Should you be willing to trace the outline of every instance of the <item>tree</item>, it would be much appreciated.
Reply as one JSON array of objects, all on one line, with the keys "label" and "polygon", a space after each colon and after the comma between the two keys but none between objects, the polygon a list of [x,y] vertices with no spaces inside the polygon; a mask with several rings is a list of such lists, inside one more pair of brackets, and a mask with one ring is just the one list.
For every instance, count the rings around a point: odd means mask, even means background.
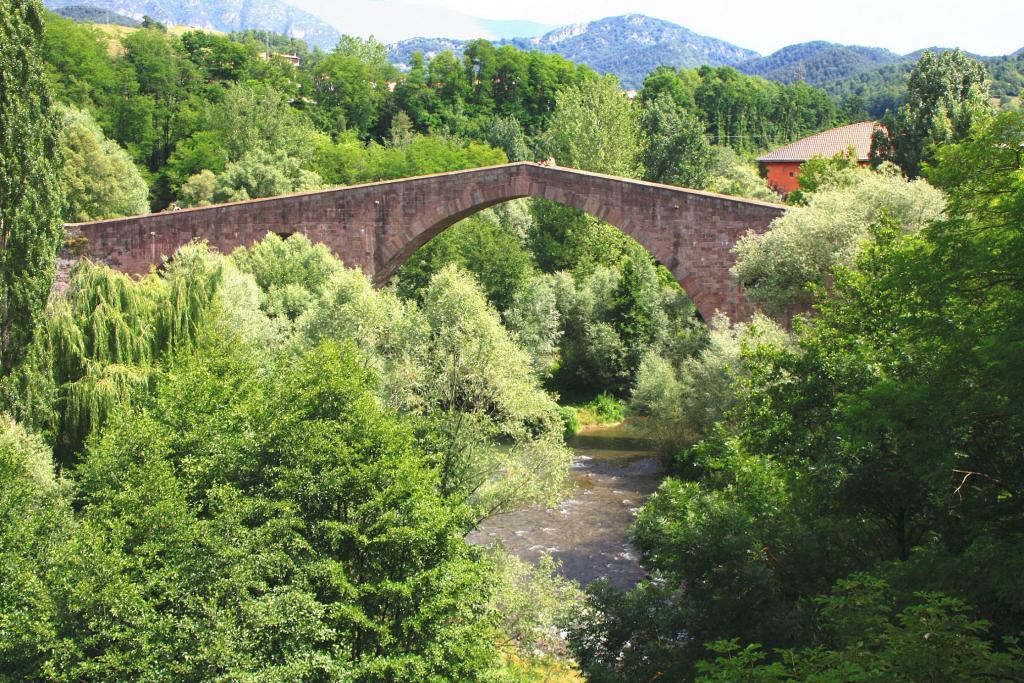
[{"label": "tree", "polygon": [[183,351],[191,346],[200,327],[210,315],[223,272],[220,258],[201,245],[186,245],[177,251],[160,276],[154,274],[138,280],[101,265],[82,260],[72,271],[66,296],[57,299],[47,312],[45,346],[48,357],[44,367],[55,387],[57,416],[52,435],[57,463],[66,466],[77,461],[88,435],[100,429],[115,409],[146,397],[155,369],[166,353]]},{"label": "tree", "polygon": [[64,216],[70,223],[149,213],[148,187],[128,153],[115,142],[106,138],[96,123],[87,112],[68,108],[63,110],[61,140],[64,163],[61,179],[67,201]]},{"label": "tree", "polygon": [[774,221],[767,232],[762,235],[747,234],[736,244],[737,261],[731,270],[752,300],[764,306],[772,314],[787,315],[806,310],[827,285],[836,266],[852,266],[864,240],[870,238],[872,226],[884,211],[905,233],[918,232],[930,221],[942,216],[944,201],[942,193],[921,180],[909,181],[891,170],[880,172],[859,171],[850,176],[851,185],[830,187],[814,193],[806,206],[796,206]]},{"label": "tree", "polygon": [[802,205],[808,202],[810,195],[817,191],[828,187],[847,186],[856,183],[856,173],[860,167],[857,162],[855,149],[851,146],[845,152],[840,152],[828,159],[818,154],[800,165],[798,179],[799,188],[786,197],[789,203]]},{"label": "tree", "polygon": [[617,227],[572,207],[541,199],[531,199],[530,208],[533,219],[526,241],[534,255],[538,267],[544,272],[552,273],[562,270],[571,270],[583,276],[602,266],[617,267],[636,242]]},{"label": "tree", "polygon": [[[554,401],[540,387],[531,370],[530,358],[510,338],[495,310],[489,306],[470,277],[450,266],[436,274],[424,294],[423,314],[430,330],[431,343],[426,350],[426,374],[422,398],[425,413],[436,430],[438,466],[442,494],[470,503],[478,522],[499,511],[506,511],[525,504],[551,503],[557,499],[572,456],[562,442],[562,426]],[[511,450],[496,449],[499,438],[513,441]]]},{"label": "tree", "polygon": [[546,153],[553,156],[560,165],[619,176],[635,177],[637,152],[639,145],[636,118],[631,102],[621,91],[618,80],[613,76],[605,76],[558,92],[554,113],[541,145]]},{"label": "tree", "polygon": [[507,160],[502,151],[480,143],[455,138],[414,134],[402,146],[383,145],[373,142],[363,145],[352,131],[341,136],[336,142],[323,142],[319,145],[313,162],[309,166],[331,184],[347,184],[368,182],[492,165],[503,163]]},{"label": "tree", "polygon": [[166,33],[167,29],[165,25],[148,15],[144,15],[141,22],[142,28],[154,30],[159,32]]},{"label": "tree", "polygon": [[430,60],[427,70],[427,82],[433,91],[437,109],[436,117],[441,125],[433,130],[451,132],[455,130],[457,119],[465,114],[466,104],[471,95],[467,74],[462,62],[452,51],[445,51],[436,55]]},{"label": "tree", "polygon": [[497,116],[492,119],[490,126],[484,133],[485,140],[493,147],[503,150],[510,162],[530,160],[531,153],[525,138],[523,128],[515,117],[505,117]]},{"label": "tree", "polygon": [[[354,681],[484,680],[497,663],[490,639],[492,615],[484,565],[462,537],[465,511],[438,496],[435,474],[407,424],[375,400],[371,377],[352,348],[329,343],[270,359],[217,324],[205,329],[194,349],[175,357],[154,392],[152,412],[122,405],[76,470],[75,521],[51,558],[44,555],[40,572],[48,578],[48,607],[39,611],[30,640],[23,638],[22,619],[34,586],[29,581],[0,585],[0,600],[16,585],[21,602],[5,602],[4,623],[17,628],[18,641],[2,639],[0,654],[4,672],[25,671],[26,678],[130,680],[161,673],[192,680],[261,678],[278,681],[344,677]],[[22,533],[47,522],[46,464],[21,457],[27,466],[8,468],[8,435],[0,435],[0,468],[15,488],[0,494],[0,511],[21,514],[18,526],[4,525],[0,534]],[[0,569],[20,578],[35,553],[31,546],[20,545],[14,562]]]},{"label": "tree", "polygon": [[963,140],[968,134],[974,121],[991,110],[985,66],[956,49],[937,55],[929,50],[924,52],[908,78],[906,101],[894,114],[890,113],[884,121],[886,127],[875,132],[872,143],[872,157],[877,161],[892,160],[911,178],[919,177],[923,164],[933,159],[935,145]]},{"label": "tree", "polygon": [[5,484],[0,491],[0,629],[0,681],[37,680],[57,631],[56,611],[47,582],[47,568],[51,566],[72,524],[68,497],[69,487],[55,477],[52,456],[44,442],[4,415],[0,417],[0,476]]},{"label": "tree", "polygon": [[517,293],[527,287],[534,272],[532,256],[524,247],[520,238],[505,228],[494,213],[488,211],[469,218],[453,226],[430,241],[410,257],[398,272],[398,291],[406,298],[419,298],[435,274],[448,264],[456,264],[475,276],[491,304],[499,311],[509,310]]},{"label": "tree", "polygon": [[[696,83],[693,87],[694,102],[713,144],[730,147],[741,153],[755,152],[777,141],[788,141],[809,133],[827,128],[832,125],[836,114],[836,105],[824,91],[801,82],[786,85],[742,74],[734,68],[705,66],[696,71]],[[693,78],[684,69],[679,78]]]},{"label": "tree", "polygon": [[216,188],[216,177],[212,171],[204,169],[186,179],[178,191],[178,203],[182,208],[207,206],[213,203],[213,199]]},{"label": "tree", "polygon": [[370,35],[367,39],[346,34],[341,36],[335,49],[334,53],[356,58],[371,68],[373,76],[377,79],[390,77],[396,75],[396,70],[388,58],[387,46]]},{"label": "tree", "polygon": [[0,378],[7,376],[16,365],[23,360],[38,328],[38,322],[52,285],[56,257],[62,234],[60,218],[63,202],[59,182],[59,122],[52,108],[39,54],[43,30],[41,5],[34,0],[11,0],[5,4],[4,17],[0,25],[0,108],[4,113],[0,118]]},{"label": "tree", "polygon": [[704,189],[709,179],[712,152],[705,136],[703,123],[696,117],[678,106],[668,93],[661,93],[652,101],[646,101],[640,118],[641,140],[640,160],[645,180],[676,185],[694,189]]},{"label": "tree", "polygon": [[283,151],[273,153],[257,148],[246,154],[239,161],[228,164],[223,173],[217,175],[212,198],[213,202],[218,203],[281,195],[290,193],[316,189],[322,186],[322,180],[317,174],[303,169],[297,159],[290,157]]},{"label": "tree", "polygon": [[639,97],[644,105],[653,102],[663,95],[668,95],[678,108],[689,111],[695,107],[694,92],[700,81],[697,71],[693,69],[685,69],[677,70],[671,67],[662,65],[658,67],[645,77]]},{"label": "tree", "polygon": [[[221,134],[212,130],[198,132],[178,143],[175,148],[162,172],[170,191],[177,195],[189,178],[204,171],[211,175],[222,172],[228,162],[228,150],[223,147]],[[193,201],[190,206],[198,205]]]},{"label": "tree", "polygon": [[934,593],[920,593],[897,613],[891,589],[884,581],[868,575],[860,574],[838,582],[830,595],[817,597],[816,601],[830,647],[807,648],[789,652],[769,663],[757,644],[742,647],[734,640],[714,642],[710,648],[717,656],[716,660],[698,664],[698,683],[727,683],[738,680],[772,683],[793,680],[836,681],[889,679],[914,683],[940,680],[981,681],[993,679],[1013,680],[1024,676],[1024,659],[1016,646],[1009,652],[998,651],[989,640],[990,623],[972,617],[968,605],[957,599]]},{"label": "tree", "polygon": [[[311,155],[316,142],[316,133],[306,116],[290,106],[287,96],[265,84],[251,85],[233,85],[224,93],[223,101],[210,108],[206,115],[208,131],[214,136],[212,140],[226,151],[227,161],[236,162],[255,150],[259,149],[274,153],[283,153],[305,162]],[[211,166],[203,166],[214,171],[219,170]]]},{"label": "tree", "polygon": [[503,319],[506,326],[519,343],[532,357],[534,371],[543,379],[549,376],[558,356],[559,344],[562,333],[553,278],[549,275],[537,275],[524,287],[516,291],[511,306],[504,312]]},{"label": "tree", "polygon": [[317,65],[314,72],[314,93],[318,103],[317,122],[321,130],[333,135],[345,130],[355,131],[364,140],[376,124],[387,93],[387,80],[378,82],[377,63],[365,61],[359,50],[356,53],[346,52],[334,52]]},{"label": "tree", "polygon": [[[792,571],[813,556],[812,548],[793,548],[793,544],[809,543],[802,527],[789,524],[794,507],[792,474],[771,460],[746,453],[732,441],[701,449],[685,471],[707,473],[699,483],[681,476],[666,478],[638,515],[631,531],[631,540],[656,578],[624,593],[604,584],[591,584],[587,589],[588,599],[569,635],[572,650],[589,678],[599,680],[689,680],[698,661],[707,656],[707,643],[730,635],[782,647],[791,644],[804,630],[798,614],[786,603],[787,590],[827,589],[827,583],[808,566],[804,571]],[[785,548],[800,558],[787,555],[785,567],[776,566],[775,549]]]},{"label": "tree", "polygon": [[[653,342],[656,334],[656,312],[658,301],[657,293],[661,285],[658,280],[653,260],[648,252],[638,244],[633,244],[621,265],[618,282],[612,294],[611,305],[608,312],[608,320],[628,350],[626,360],[629,378],[634,375],[644,354]],[[612,389],[621,394],[628,391],[628,387],[619,386]]]},{"label": "tree", "polygon": [[718,193],[755,199],[771,202],[779,202],[779,196],[759,174],[755,166],[741,159],[730,147],[711,146],[711,166],[709,171],[710,177],[705,189]]},{"label": "tree", "polygon": [[665,358],[653,351],[645,355],[638,370],[629,408],[636,414],[647,417],[649,435],[658,442],[662,451],[672,454],[709,436],[717,423],[727,420],[730,412],[742,398],[742,379],[749,374],[743,360],[743,353],[759,347],[783,347],[787,341],[785,333],[771,319],[757,314],[750,323],[731,324],[724,316],[718,316],[711,321],[711,330],[707,346],[691,356]]},{"label": "tree", "polygon": [[191,61],[201,68],[207,79],[219,81],[238,81],[247,70],[251,61],[255,61],[256,57],[247,50],[245,45],[228,37],[211,32],[192,30],[181,35],[181,46],[188,55]]},{"label": "tree", "polygon": [[[184,60],[175,48],[174,39],[156,28],[147,28],[130,33],[122,39],[124,55],[118,64],[128,87],[123,93],[128,110],[144,106],[146,116],[139,124],[142,129],[133,139],[114,137],[132,151],[132,142],[137,143],[138,161],[147,165],[154,172],[160,168],[173,150],[173,145],[184,133],[175,114],[180,103],[186,96],[183,73],[188,71],[191,63]],[[132,92],[132,86],[137,87],[138,93]],[[139,95],[138,102],[132,101]]]},{"label": "tree", "polygon": [[498,646],[499,650],[515,659],[543,665],[560,664],[567,667],[565,662],[556,658],[564,649],[564,641],[559,632],[562,624],[570,618],[572,607],[580,601],[581,593],[577,583],[558,574],[559,564],[546,554],[535,564],[517,558],[500,546],[490,545],[485,552],[493,567],[490,578],[492,582],[491,606],[499,620],[500,638]]},{"label": "tree", "polygon": [[56,101],[79,106],[98,107],[107,104],[115,82],[114,62],[107,50],[107,41],[101,30],[91,25],[80,23],[48,11],[45,16],[45,28],[43,55],[47,65],[47,75]]},{"label": "tree", "polygon": [[322,244],[313,245],[303,234],[294,234],[285,239],[269,232],[264,239],[248,248],[240,247],[231,254],[231,260],[241,272],[252,275],[261,292],[261,306],[269,315],[293,320],[306,311],[328,289],[332,278],[342,270],[342,263]]},{"label": "tree", "polygon": [[798,338],[799,348],[756,360],[740,435],[751,450],[815,473],[803,493],[818,501],[816,517],[855,527],[861,569],[872,568],[901,589],[903,601],[914,591],[935,590],[970,602],[1003,633],[1018,631],[1024,606],[1015,594],[1003,592],[1020,557],[1006,543],[1019,538],[1020,512],[1000,503],[1024,488],[1015,463],[1021,425],[1021,396],[1014,387],[1024,375],[1021,359],[1008,341],[1023,330],[1020,277],[1011,265],[1021,256],[1020,228],[1024,214],[1020,143],[1022,127],[1019,115],[1006,114],[980,123],[967,141],[938,149],[935,179],[950,195],[945,214],[916,232],[905,233],[893,219],[878,221],[852,267],[836,270],[834,289]]},{"label": "tree", "polygon": [[441,494],[450,500],[468,504],[473,513],[470,527],[497,512],[558,499],[571,456],[562,442],[562,424],[554,401],[539,385],[527,353],[518,347],[472,277],[452,265],[436,273],[422,293],[422,306],[400,300],[391,291],[377,292],[361,272],[346,270],[333,280],[322,304],[298,322],[308,338],[315,341],[326,338],[354,342],[365,355],[367,364],[381,374],[380,394],[387,403],[421,419],[424,441],[432,455]]},{"label": "tree", "polygon": [[[874,216],[849,265],[834,267],[816,302],[816,315],[798,322],[793,344],[741,348],[733,406],[699,443],[677,455],[675,475],[666,480],[638,516],[632,537],[654,579],[628,595],[595,588],[570,639],[583,668],[595,678],[642,680],[693,677],[695,663],[719,655],[718,661],[699,665],[706,681],[982,680],[1021,677],[1021,650],[1016,637],[1024,618],[1020,576],[1022,513],[1016,502],[1024,488],[1019,462],[1024,409],[1020,387],[1024,372],[1019,340],[1024,326],[1024,286],[1018,265],[1024,251],[1023,121],[1018,113],[978,121],[966,141],[938,147],[927,173],[948,195],[944,213],[930,216],[919,229],[904,229],[925,214],[904,200],[917,194],[905,180],[892,195],[907,213]],[[651,367],[646,400],[653,404],[674,390],[664,368]],[[861,172],[854,186],[816,191],[807,207],[863,183],[892,182]]]},{"label": "tree", "polygon": [[394,104],[399,110],[407,113],[417,131],[422,133],[437,128],[438,122],[434,114],[438,105],[434,91],[427,83],[427,68],[422,53],[416,52],[411,56],[408,72],[397,81],[394,92]]},{"label": "tree", "polygon": [[400,110],[392,119],[387,141],[387,145],[391,147],[404,148],[408,146],[413,139],[412,121],[405,112]]},{"label": "tree", "polygon": [[560,351],[560,362],[553,379],[563,396],[586,399],[602,391],[623,392],[631,383],[629,360],[630,351],[609,319],[621,277],[617,268],[602,265],[576,278],[568,272],[557,273],[553,283],[563,332]]}]

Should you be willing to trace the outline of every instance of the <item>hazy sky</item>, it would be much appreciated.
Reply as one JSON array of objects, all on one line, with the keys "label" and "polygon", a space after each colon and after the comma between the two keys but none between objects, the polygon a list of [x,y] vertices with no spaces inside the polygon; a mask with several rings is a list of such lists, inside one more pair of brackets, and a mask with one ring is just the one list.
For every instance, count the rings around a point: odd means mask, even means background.
[{"label": "hazy sky", "polygon": [[[884,47],[902,53],[929,46],[958,46],[972,52],[989,55],[1010,53],[1024,46],[1024,0],[855,0],[851,1],[813,0],[600,0],[403,0],[417,5],[438,6],[486,19],[519,19],[555,24],[572,23],[635,12],[669,20],[703,34],[719,38],[766,54],[786,45],[817,39],[843,43]],[[306,0],[300,4],[334,4],[327,0]],[[368,8],[373,2],[360,3]]]}]

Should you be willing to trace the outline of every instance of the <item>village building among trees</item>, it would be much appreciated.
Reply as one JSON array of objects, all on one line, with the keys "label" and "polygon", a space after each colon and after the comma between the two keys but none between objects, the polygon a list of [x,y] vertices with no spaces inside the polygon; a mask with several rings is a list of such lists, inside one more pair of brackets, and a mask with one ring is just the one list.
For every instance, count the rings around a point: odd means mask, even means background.
[{"label": "village building among trees", "polygon": [[847,152],[852,146],[858,165],[868,166],[873,132],[880,124],[873,121],[864,121],[827,130],[796,141],[762,156],[757,159],[762,175],[773,189],[785,196],[799,188],[799,172],[803,163],[817,156],[828,158]]}]

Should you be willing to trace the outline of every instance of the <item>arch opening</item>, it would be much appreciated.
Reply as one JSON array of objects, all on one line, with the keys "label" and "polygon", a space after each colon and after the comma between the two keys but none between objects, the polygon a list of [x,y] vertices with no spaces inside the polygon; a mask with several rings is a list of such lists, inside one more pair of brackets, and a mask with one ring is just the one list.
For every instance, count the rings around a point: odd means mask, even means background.
[{"label": "arch opening", "polygon": [[[587,404],[604,391],[621,398],[629,395],[643,360],[650,354],[679,358],[701,347],[708,334],[704,319],[677,280],[660,265],[648,249],[615,226],[561,204],[517,201],[494,204],[437,233],[405,261],[393,282],[399,297],[427,302],[433,275],[452,263],[474,275],[483,295],[489,300],[511,334],[521,342],[546,386],[572,404]],[[538,268],[538,248],[550,243],[536,237],[562,233],[567,227],[573,245],[557,255],[567,260],[554,268]],[[535,220],[567,218],[575,219],[574,225],[538,225]]]},{"label": "arch opening", "polygon": [[[650,258],[656,268],[662,268],[670,274],[680,289],[690,300],[694,301],[694,289],[699,290],[696,283],[691,282],[689,290],[649,246],[620,227],[602,219],[599,215],[558,200],[526,195],[522,196],[483,202],[439,221],[421,232],[375,272],[374,283],[378,286],[384,286],[397,276],[402,279],[404,265],[416,263],[417,259],[436,240],[450,234],[449,230],[470,229],[469,223],[475,219],[497,221],[503,231],[511,235],[529,231],[534,234],[516,234],[520,241],[519,247],[528,252],[533,263],[541,273],[551,273],[563,270],[572,271],[577,264],[572,260],[580,257],[581,253],[570,254],[570,260],[555,268],[542,260],[537,252],[540,240],[536,238],[537,231],[559,232],[559,228],[551,225],[543,225],[543,221],[562,221],[562,237],[572,239],[573,243],[565,243],[561,245],[571,252],[574,247],[580,252],[581,243],[588,235],[570,235],[570,231],[583,229],[593,237],[604,238],[601,243],[613,252],[606,258],[593,258],[602,254],[582,253],[584,258],[591,258],[593,265],[613,266],[616,256],[624,257],[631,244],[638,245]],[[528,225],[515,226],[507,224],[504,215],[488,216],[489,209],[499,210],[525,200],[529,202],[526,209]],[[609,244],[608,232],[619,236],[617,244]],[[705,319],[698,308],[697,314],[701,322]],[[592,226],[583,227],[587,221]],[[478,225],[477,230],[486,229]]]}]

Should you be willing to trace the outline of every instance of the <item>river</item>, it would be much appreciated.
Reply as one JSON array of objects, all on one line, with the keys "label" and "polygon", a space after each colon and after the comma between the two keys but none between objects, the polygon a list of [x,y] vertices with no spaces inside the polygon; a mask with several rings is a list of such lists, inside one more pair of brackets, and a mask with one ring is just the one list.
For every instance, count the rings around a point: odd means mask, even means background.
[{"label": "river", "polygon": [[484,545],[500,539],[511,553],[524,560],[535,562],[543,552],[561,562],[561,574],[584,585],[599,577],[606,577],[618,588],[629,589],[647,575],[638,562],[638,554],[628,541],[628,528],[640,508],[664,476],[660,458],[641,441],[632,438],[624,425],[587,427],[568,443],[574,452],[574,460],[569,476],[571,488],[567,497],[554,508],[532,507],[496,515],[488,519],[468,537],[471,542]]}]

